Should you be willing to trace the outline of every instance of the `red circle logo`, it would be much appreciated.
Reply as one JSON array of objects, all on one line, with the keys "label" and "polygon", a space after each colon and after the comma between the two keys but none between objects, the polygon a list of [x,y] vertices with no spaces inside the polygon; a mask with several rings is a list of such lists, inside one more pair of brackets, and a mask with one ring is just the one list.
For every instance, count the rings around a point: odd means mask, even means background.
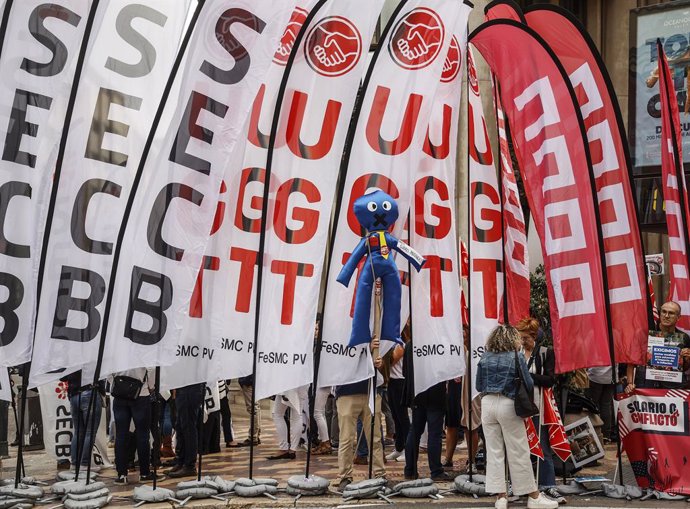
[{"label": "red circle logo", "polygon": [[285,66],[291,53],[298,34],[308,15],[308,11],[298,7],[296,7],[292,14],[289,22],[281,38],[279,46],[274,56],[273,61],[274,63]]},{"label": "red circle logo", "polygon": [[423,8],[417,8],[406,14],[394,27],[388,46],[389,53],[395,62],[405,69],[414,70],[423,68],[432,63],[439,54],[445,33],[443,24],[438,14],[431,9]]},{"label": "red circle logo", "polygon": [[444,62],[442,75],[441,76],[441,82],[446,83],[450,83],[458,76],[461,66],[461,50],[457,38],[453,35],[450,45],[449,50]]},{"label": "red circle logo", "polygon": [[319,74],[330,77],[340,76],[350,71],[358,62],[362,53],[362,42],[360,33],[350,21],[342,17],[335,16],[325,18],[319,22],[310,30],[305,47],[305,54],[308,64]]}]

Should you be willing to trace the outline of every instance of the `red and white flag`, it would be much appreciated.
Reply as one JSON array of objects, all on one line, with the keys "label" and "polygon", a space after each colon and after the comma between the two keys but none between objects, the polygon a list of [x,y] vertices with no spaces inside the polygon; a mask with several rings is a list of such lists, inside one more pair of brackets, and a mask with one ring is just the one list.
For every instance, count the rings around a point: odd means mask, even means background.
[{"label": "red and white flag", "polygon": [[544,388],[542,391],[542,426],[547,427],[549,435],[549,442],[554,453],[564,462],[571,456],[571,449],[559,411],[555,401],[553,390],[552,388]]},{"label": "red and white flag", "polygon": [[[397,200],[400,214],[392,234],[404,240],[402,232],[413,195],[415,172],[425,156],[421,149],[424,145],[436,95],[456,26],[464,11],[462,3],[456,0],[411,0],[403,4],[392,19],[377,52],[372,59],[370,73],[365,81],[361,111],[357,119],[346,171],[344,189],[334,227],[335,237],[325,298],[319,382],[321,386],[337,385],[361,380],[373,375],[372,364],[365,347],[347,348],[352,321],[350,312],[356,285],[352,284],[347,288],[335,282],[342,265],[361,238],[362,231],[351,209],[354,201],[369,190],[376,188],[383,190]],[[407,270],[407,264],[398,260],[399,268]]]},{"label": "red and white flag", "polygon": [[617,100],[612,94],[611,80],[596,47],[582,25],[564,9],[551,5],[539,5],[525,10],[527,24],[544,39],[565,69],[575,92],[586,131],[598,203],[601,233],[606,261],[610,316],[613,333],[615,360],[621,363],[644,364],[647,350],[648,312],[648,298],[646,292],[646,270],[641,236],[631,181],[630,160],[625,133]]},{"label": "red and white flag", "polygon": [[[297,36],[317,0],[298,0],[252,105],[242,155],[233,160],[225,170],[211,233],[206,249],[202,268],[197,276],[177,349],[175,363],[161,369],[161,385],[165,388],[173,388],[197,383],[238,378],[252,374],[255,312],[257,255],[260,246],[262,201],[268,145],[279,87]],[[277,188],[273,179],[272,190]]]},{"label": "red and white flag", "polygon": [[605,366],[610,364],[610,358],[605,300],[601,246],[599,241],[592,183],[589,172],[589,160],[577,104],[567,76],[542,41],[528,28],[511,20],[495,20],[484,24],[471,35],[470,40],[480,51],[498,79],[500,96],[509,124],[530,207],[541,242],[547,280],[556,357],[556,369],[559,373],[590,366]]},{"label": "red and white flag", "polygon": [[281,112],[281,121],[273,157],[271,181],[275,181],[275,193],[270,193],[268,216],[273,222],[265,231],[265,253],[259,321],[257,369],[255,375],[256,398],[261,399],[311,383],[313,379],[314,330],[325,255],[327,250],[328,230],[342,155],[359,84],[366,69],[366,53],[384,0],[351,0],[347,2],[330,1],[324,4],[306,30],[291,71]]},{"label": "red and white flag", "polygon": [[684,331],[690,331],[690,270],[688,254],[688,226],[687,222],[690,218],[690,208],[682,161],[682,143],[678,105],[673,81],[663,47],[658,40],[657,45],[658,56],[661,115],[661,152],[662,188],[664,196],[669,244],[670,286],[669,298],[681,306],[681,315],[676,325]]},{"label": "red and white flag", "polygon": [[[500,191],[477,78],[472,49],[468,47],[468,64],[469,88],[468,103],[469,167],[469,230],[470,234],[469,265],[469,275],[471,372],[476,373],[479,360],[483,353],[486,340],[490,332],[502,321],[504,281],[503,272],[503,236],[501,216],[502,212]],[[472,398],[477,394],[474,376],[472,380]]]},{"label": "red and white flag", "polygon": [[544,458],[544,454],[540,442],[540,437],[537,431],[532,418],[526,418],[524,420],[527,436],[527,438],[530,450],[530,454],[543,460]]},{"label": "red and white flag", "polygon": [[462,13],[453,29],[453,34],[443,68],[427,133],[422,150],[424,154],[421,163],[412,174],[415,179],[411,212],[411,244],[427,261],[420,273],[411,276],[412,326],[415,356],[414,363],[414,389],[416,395],[438,383],[462,376],[465,371],[463,334],[461,328],[460,287],[458,275],[458,241],[456,231],[456,166],[458,147],[458,127],[462,88],[461,83],[463,57],[467,47],[467,25],[471,7],[463,2],[460,8]]}]

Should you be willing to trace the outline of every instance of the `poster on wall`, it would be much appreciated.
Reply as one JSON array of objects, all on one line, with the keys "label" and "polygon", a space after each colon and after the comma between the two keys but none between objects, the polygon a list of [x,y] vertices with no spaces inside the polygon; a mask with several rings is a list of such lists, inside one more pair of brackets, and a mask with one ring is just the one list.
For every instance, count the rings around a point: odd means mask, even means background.
[{"label": "poster on wall", "polygon": [[682,0],[668,4],[662,4],[631,10],[630,25],[630,74],[629,117],[628,121],[629,135],[634,175],[660,173],[661,125],[659,97],[657,51],[656,44],[657,38],[661,40],[671,70],[679,106],[683,144],[684,162],[690,162],[690,101],[687,101],[688,77],[690,66],[690,0]]}]

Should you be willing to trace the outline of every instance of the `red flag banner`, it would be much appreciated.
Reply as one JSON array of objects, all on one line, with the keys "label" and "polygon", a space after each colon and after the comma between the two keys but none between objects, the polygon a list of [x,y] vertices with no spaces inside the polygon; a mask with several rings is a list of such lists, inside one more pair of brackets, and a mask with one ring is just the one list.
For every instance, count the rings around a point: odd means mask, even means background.
[{"label": "red flag banner", "polygon": [[559,373],[590,366],[610,365],[607,317],[601,310],[605,309],[604,277],[591,178],[589,155],[584,139],[584,130],[571,86],[563,69],[540,37],[527,27],[510,20],[495,20],[484,24],[471,35],[470,40],[480,51],[495,74],[500,85],[500,95],[515,143],[516,154],[522,174],[527,196],[541,242],[547,279],[556,357],[556,369]]},{"label": "red flag banner", "polygon": [[541,5],[537,8],[526,9],[525,14],[528,25],[538,33],[551,48],[568,74],[576,94],[579,107],[586,129],[597,195],[607,274],[610,313],[616,362],[639,364],[645,363],[648,323],[645,262],[630,175],[630,160],[621,116],[608,74],[596,47],[579,22],[562,8],[550,5]]},{"label": "red flag banner", "polygon": [[518,22],[525,22],[524,16],[519,6],[513,0],[495,0],[486,5],[485,10],[485,20],[490,21],[496,19],[511,19]]},{"label": "red flag banner", "polygon": [[662,144],[661,151],[662,187],[664,196],[669,242],[670,276],[670,299],[678,302],[681,307],[681,317],[676,325],[683,330],[690,330],[690,273],[688,259],[688,233],[686,221],[690,214],[687,198],[685,178],[682,169],[682,147],[678,106],[673,82],[666,57],[660,43],[657,43],[659,70],[659,81],[662,127],[661,125]]},{"label": "red flag banner", "polygon": [[556,404],[552,388],[543,388],[542,395],[543,400],[542,405],[543,412],[542,421],[542,425],[548,427],[549,437],[549,442],[554,453],[564,462],[572,455],[571,449],[558,408]]},{"label": "red flag banner", "polygon": [[526,224],[519,196],[519,192],[511,158],[508,142],[508,136],[504,113],[495,89],[494,90],[494,104],[496,111],[500,150],[500,167],[503,213],[504,266],[506,282],[506,299],[508,307],[509,322],[514,324],[522,319],[530,316],[530,287]]},{"label": "red flag banner", "polygon": [[626,395],[618,401],[618,414],[622,447],[627,455],[639,486],[669,493],[690,495],[690,470],[687,465],[690,448],[690,428],[688,418],[688,402],[690,398],[690,390],[636,389],[631,395]]},{"label": "red flag banner", "polygon": [[530,454],[543,460],[544,456],[543,451],[540,444],[540,439],[533,421],[531,417],[524,420],[526,429],[528,442],[530,449]]}]

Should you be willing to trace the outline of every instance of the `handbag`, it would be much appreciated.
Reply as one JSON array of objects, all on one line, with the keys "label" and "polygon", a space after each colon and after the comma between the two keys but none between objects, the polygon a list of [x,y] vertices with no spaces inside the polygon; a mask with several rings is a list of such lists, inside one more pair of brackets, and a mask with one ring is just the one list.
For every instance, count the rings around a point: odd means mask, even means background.
[{"label": "handbag", "polygon": [[528,418],[538,414],[539,410],[533,400],[533,394],[528,390],[524,381],[522,371],[520,367],[517,350],[515,352],[515,363],[517,375],[514,379],[516,387],[514,403],[515,407],[515,411],[518,416],[522,418]]},{"label": "handbag", "polygon": [[114,377],[111,389],[111,395],[114,397],[132,401],[136,400],[139,396],[147,377],[148,373],[146,373],[143,381],[133,377],[122,375],[118,375]]}]

